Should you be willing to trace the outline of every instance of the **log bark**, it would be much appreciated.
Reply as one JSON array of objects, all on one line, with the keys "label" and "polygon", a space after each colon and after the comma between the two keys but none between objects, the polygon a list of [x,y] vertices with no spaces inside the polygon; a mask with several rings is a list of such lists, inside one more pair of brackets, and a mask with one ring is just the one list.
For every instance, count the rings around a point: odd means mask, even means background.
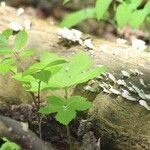
[{"label": "log bark", "polygon": [[20,145],[21,146],[23,150],[55,150],[50,143],[45,144],[42,140],[37,137],[32,131],[23,129],[21,122],[18,122],[10,118],[2,116],[0,116],[0,137],[5,137]]},{"label": "log bark", "polygon": [[[121,70],[137,69],[143,72],[143,78],[146,84],[148,84],[150,80],[150,53],[142,51],[134,50],[131,46],[127,45],[119,45],[110,41],[106,41],[102,39],[96,37],[90,36],[93,39],[93,43],[95,47],[95,51],[85,49],[84,47],[77,45],[71,45],[67,47],[62,44],[57,34],[58,27],[55,25],[51,25],[47,22],[42,20],[32,18],[31,16],[24,15],[20,17],[16,17],[16,9],[10,7],[0,8],[0,31],[1,31],[8,27],[11,21],[18,21],[22,23],[26,17],[32,21],[32,26],[30,31],[29,29],[29,37],[28,48],[37,48],[37,56],[41,51],[46,50],[68,57],[77,52],[81,50],[87,51],[87,53],[92,57],[95,66],[102,64],[108,67],[109,72],[114,72],[118,76]],[[130,149],[134,150],[141,149],[150,149],[150,113],[140,105],[126,101],[121,98],[113,98],[109,96],[102,93],[98,94],[93,94],[89,94],[94,106],[90,111],[91,120],[93,121],[96,128],[95,129],[98,135],[104,137],[104,147],[111,146],[110,149]],[[5,97],[13,99],[17,99],[22,97],[22,93],[20,93],[20,97],[18,97],[17,90],[21,89],[20,85],[14,86],[15,82],[10,79],[6,79],[6,77],[0,77],[1,84],[0,97]],[[139,77],[132,80],[137,85],[139,85]],[[103,45],[107,45],[107,51],[99,48]],[[10,82],[12,83],[11,87],[13,87],[9,93],[8,92]],[[81,93],[81,89],[79,89],[77,93]],[[84,35],[84,37],[90,37],[88,35]],[[27,99],[30,101],[30,95]],[[9,86],[4,86],[4,84],[7,85]],[[5,82],[3,83],[3,79]],[[148,92],[150,91],[148,88]]]}]

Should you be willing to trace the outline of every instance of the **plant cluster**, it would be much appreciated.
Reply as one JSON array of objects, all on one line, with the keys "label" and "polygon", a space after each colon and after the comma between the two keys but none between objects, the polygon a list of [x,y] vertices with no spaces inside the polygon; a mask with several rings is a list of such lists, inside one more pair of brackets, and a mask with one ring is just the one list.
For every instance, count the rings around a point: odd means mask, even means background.
[{"label": "plant cluster", "polygon": [[20,146],[15,143],[8,140],[7,138],[3,137],[4,138],[0,138],[0,144],[1,142],[0,149],[1,150],[21,150]]},{"label": "plant cluster", "polygon": [[[64,18],[60,25],[64,27],[70,27],[74,26],[87,19],[92,18],[96,19],[99,21],[101,20],[110,22],[114,25],[118,24],[116,25],[121,29],[127,25],[128,25],[134,29],[139,28],[144,22],[148,17],[150,14],[150,0],[149,0],[146,2],[145,2],[142,0],[115,0],[117,1],[109,0],[96,0],[95,5],[95,7],[85,8],[81,10],[74,12],[70,14]],[[64,0],[64,4],[65,4],[71,1],[72,0]],[[112,15],[113,13],[113,17]]]},{"label": "plant cluster", "polygon": [[[78,111],[82,111],[86,110],[92,106],[91,102],[85,98],[79,95],[75,95],[71,96],[68,92],[68,89],[76,85],[87,81],[95,77],[104,72],[106,68],[102,66],[96,67],[95,69],[91,69],[92,61],[88,55],[84,52],[79,52],[73,56],[68,60],[55,54],[48,52],[44,52],[42,53],[38,62],[35,62],[25,69],[17,65],[22,62],[22,63],[27,59],[23,59],[34,55],[34,50],[25,48],[27,43],[28,36],[25,30],[23,30],[16,33],[9,29],[7,29],[0,34],[0,53],[1,57],[0,64],[0,73],[3,75],[10,72],[12,78],[20,82],[26,90],[32,94],[34,103],[36,108],[39,115],[39,128],[40,126],[40,122],[41,118],[39,113],[48,115],[46,114],[56,113],[55,117],[58,122],[66,126],[67,130],[67,134],[69,139],[70,146],[71,148],[71,141],[69,133],[68,125],[76,116]],[[60,97],[56,95],[51,96],[47,98],[47,106],[41,106],[41,92],[47,90],[54,90],[56,89],[64,89],[65,93],[65,97]],[[8,41],[14,39],[13,44]]]}]

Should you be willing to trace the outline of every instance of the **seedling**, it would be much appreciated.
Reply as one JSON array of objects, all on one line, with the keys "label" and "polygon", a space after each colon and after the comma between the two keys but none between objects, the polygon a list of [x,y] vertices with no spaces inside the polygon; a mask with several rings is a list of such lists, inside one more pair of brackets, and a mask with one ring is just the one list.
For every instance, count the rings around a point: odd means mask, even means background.
[{"label": "seedling", "polygon": [[[59,72],[52,77],[50,81],[48,86],[52,88],[63,88],[65,91],[65,96],[63,97],[54,96],[48,97],[48,102],[47,106],[43,107],[40,108],[39,112],[43,114],[47,114],[56,113],[55,117],[57,121],[66,126],[68,139],[70,147],[71,150],[72,148],[71,140],[70,136],[69,129],[68,125],[76,116],[77,111],[82,111],[86,110],[92,106],[92,103],[90,102],[85,98],[81,96],[69,96],[68,91],[68,89],[80,83],[86,82],[87,81],[91,79],[104,72],[107,69],[104,67],[98,67],[94,69],[90,69],[91,65],[91,60],[88,55],[82,52],[75,55],[70,59],[68,63],[63,66]],[[82,64],[81,62],[82,59]]]},{"label": "seedling", "polygon": [[[88,55],[84,52],[80,52],[73,56],[67,62],[64,58],[48,52],[41,54],[39,61],[32,64],[27,68],[19,68],[17,63],[22,63],[24,58],[34,55],[33,50],[25,50],[26,45],[28,37],[26,32],[22,31],[18,32],[15,36],[15,40],[13,46],[8,43],[9,37],[13,34],[12,30],[7,29],[0,36],[0,53],[3,57],[0,63],[0,73],[5,74],[9,72],[13,73],[11,77],[18,81],[22,83],[26,90],[32,94],[34,103],[37,110],[40,136],[42,139],[41,126],[41,116],[38,112],[43,114],[47,114],[56,113],[55,117],[57,121],[66,126],[68,139],[70,146],[70,150],[72,147],[69,129],[69,124],[76,116],[78,111],[82,111],[86,110],[92,106],[91,102],[90,102],[85,98],[79,95],[72,96],[68,93],[68,89],[73,87],[78,84],[82,83],[94,78],[104,72],[105,72],[106,68],[102,66],[96,67],[95,69],[91,69],[92,65],[92,61]],[[48,104],[41,108],[41,91],[46,90],[50,90],[54,89],[64,89],[65,93],[64,97],[52,96],[48,97]]]}]

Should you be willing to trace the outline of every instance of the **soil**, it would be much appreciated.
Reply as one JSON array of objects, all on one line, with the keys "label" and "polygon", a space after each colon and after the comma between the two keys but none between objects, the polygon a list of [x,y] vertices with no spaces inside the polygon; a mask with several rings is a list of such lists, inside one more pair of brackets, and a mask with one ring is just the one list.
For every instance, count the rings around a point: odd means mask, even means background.
[{"label": "soil", "polygon": [[[55,120],[54,115],[51,115],[47,116],[43,116],[42,119],[41,129],[42,133],[42,140],[47,142],[51,143],[53,147],[59,150],[65,150],[69,149],[68,146],[68,141],[65,127],[60,124]],[[23,104],[19,105],[5,105],[1,106],[0,111],[0,115],[6,116],[16,120],[19,121],[28,123],[28,128],[37,134],[38,138],[39,136],[38,116],[38,115],[35,109],[32,105],[26,104],[27,105]],[[92,131],[90,131],[92,133],[89,133],[89,129],[85,131],[85,127],[79,122],[83,122],[81,120],[86,119],[82,117],[79,118],[79,117],[71,123],[70,126],[71,137],[74,150],[78,150],[80,149],[85,150],[85,145],[87,144],[87,140],[92,147],[94,147],[94,143],[93,142],[97,143],[97,140],[94,135]],[[93,136],[92,141],[89,141],[89,136]],[[87,148],[90,150],[95,150],[92,148]],[[88,134],[86,136],[86,133],[88,133]],[[90,129],[91,130],[91,126]]]}]

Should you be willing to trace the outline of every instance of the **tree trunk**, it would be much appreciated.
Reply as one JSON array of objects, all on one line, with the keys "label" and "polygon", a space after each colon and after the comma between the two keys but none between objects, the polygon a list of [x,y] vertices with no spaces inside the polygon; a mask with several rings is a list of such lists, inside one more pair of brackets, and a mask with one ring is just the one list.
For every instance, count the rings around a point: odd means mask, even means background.
[{"label": "tree trunk", "polygon": [[[57,53],[64,56],[68,57],[77,52],[81,50],[87,51],[87,53],[92,57],[95,66],[102,64],[108,67],[109,72],[114,72],[118,78],[121,70],[137,69],[143,72],[143,78],[146,84],[148,84],[150,80],[150,53],[134,49],[128,45],[119,45],[110,41],[106,41],[92,36],[90,36],[93,40],[93,43],[95,47],[95,50],[88,50],[81,46],[76,45],[65,46],[61,43],[59,38],[57,34],[58,27],[54,25],[54,27],[45,21],[33,18],[24,14],[20,17],[16,17],[16,10],[10,7],[6,7],[4,8],[0,8],[0,31],[1,31],[8,27],[11,21],[18,21],[22,23],[26,17],[27,18],[32,20],[32,26],[28,33],[29,33],[29,37],[28,48],[37,48],[37,56],[41,51],[46,50]],[[94,107],[90,111],[89,113],[91,117],[90,118],[94,123],[97,134],[104,139],[104,147],[111,146],[110,149],[126,149],[130,150],[145,149],[150,149],[150,114],[145,108],[134,102],[130,102],[125,100],[121,97],[117,98],[113,98],[110,96],[102,93],[98,94],[91,94],[87,93],[92,97]],[[10,79],[0,76],[0,84],[1,88],[0,93],[0,101],[5,97],[9,98],[14,99],[20,99],[24,96],[23,92],[19,92],[20,96],[18,96],[17,90],[20,89],[20,85],[15,82]],[[139,81],[140,77],[130,79],[138,86],[140,85]],[[107,45],[107,50],[103,50],[99,47],[103,45]],[[150,91],[149,87],[147,87],[146,92]],[[30,99],[30,97],[27,93],[25,94],[29,97],[25,99]],[[90,37],[88,35],[84,35],[84,37]],[[78,93],[81,93],[81,89],[79,89]],[[8,89],[11,88],[11,90]]]}]

